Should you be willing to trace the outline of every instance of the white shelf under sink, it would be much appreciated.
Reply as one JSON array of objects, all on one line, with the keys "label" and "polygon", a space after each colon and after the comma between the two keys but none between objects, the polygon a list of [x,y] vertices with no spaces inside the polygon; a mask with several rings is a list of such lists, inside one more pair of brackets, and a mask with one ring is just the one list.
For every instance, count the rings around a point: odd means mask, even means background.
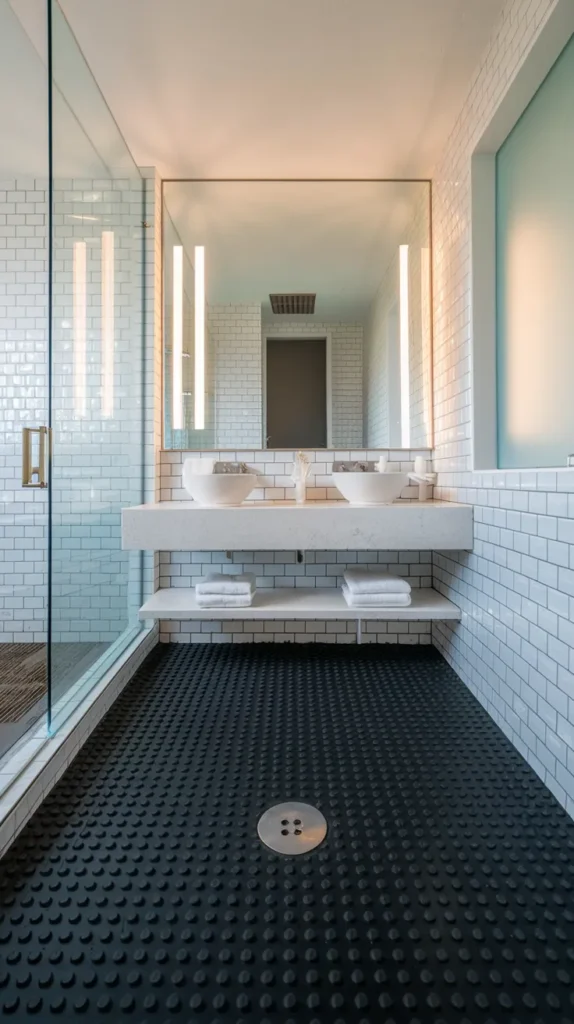
[{"label": "white shelf under sink", "polygon": [[139,614],[141,619],[181,620],[305,620],[400,621],[459,620],[462,616],[459,608],[435,590],[426,588],[413,589],[411,606],[399,608],[349,608],[339,588],[278,588],[258,591],[250,608],[198,608],[194,589],[184,588],[167,588],[158,591],[144,603]]}]

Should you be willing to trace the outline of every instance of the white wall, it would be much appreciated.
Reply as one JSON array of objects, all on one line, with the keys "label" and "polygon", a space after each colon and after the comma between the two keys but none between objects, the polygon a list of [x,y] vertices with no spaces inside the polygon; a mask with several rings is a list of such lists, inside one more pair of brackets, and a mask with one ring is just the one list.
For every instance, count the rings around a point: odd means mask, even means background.
[{"label": "white wall", "polygon": [[473,472],[471,460],[471,297],[470,264],[471,208],[470,173],[471,155],[552,12],[560,5],[554,0],[509,0],[433,178],[435,467],[439,473],[438,497],[474,503],[475,547],[471,554],[434,553],[434,585],[460,605],[464,616],[460,626],[433,625],[433,640],[454,668],[569,812],[574,814],[574,472]]},{"label": "white wall", "polygon": [[[138,623],[135,615],[140,594],[138,560],[121,549],[121,507],[141,500],[143,481],[142,414],[144,370],[144,341],[142,337],[143,183],[137,174],[132,178],[80,179],[54,182],[52,380],[54,457],[52,477],[53,549],[52,606],[53,639],[67,642],[84,640],[113,641],[129,626]],[[87,283],[86,412],[77,407],[74,376],[73,247],[77,240],[86,242]],[[102,230],[113,232],[114,286],[114,343],[112,403],[109,416],[104,407],[102,305]]]},{"label": "white wall", "polygon": [[0,396],[0,551],[2,567],[0,574],[0,642],[39,642],[46,638],[46,583],[47,563],[46,530],[47,499],[45,491],[22,488],[22,452],[21,431],[24,426],[38,426],[47,422],[47,216],[45,180],[25,179],[0,180]]},{"label": "white wall", "polygon": [[208,326],[213,356],[213,385],[215,404],[215,442],[218,448],[260,447],[262,443],[262,404],[261,397],[262,379],[261,304],[211,304],[208,308]]},{"label": "white wall", "polygon": [[[141,500],[143,475],[142,420],[144,353],[142,346],[143,193],[141,180],[137,179],[89,179],[54,182],[53,422],[54,430],[53,497],[53,639],[57,641],[113,641],[134,619],[140,600],[140,559],[120,549],[120,507]],[[0,344],[3,372],[2,382],[0,480],[1,493],[0,534],[3,558],[0,597],[0,642],[40,642],[46,640],[47,572],[47,492],[21,487],[21,427],[47,424],[48,345],[47,340],[47,194],[45,181],[23,179],[1,182],[0,197]],[[114,409],[112,418],[102,414],[101,277],[101,227],[114,231],[115,287]],[[74,395],[73,246],[75,240],[86,240],[87,280],[86,415],[79,413]],[[151,332],[146,333],[146,360],[151,360]]]}]

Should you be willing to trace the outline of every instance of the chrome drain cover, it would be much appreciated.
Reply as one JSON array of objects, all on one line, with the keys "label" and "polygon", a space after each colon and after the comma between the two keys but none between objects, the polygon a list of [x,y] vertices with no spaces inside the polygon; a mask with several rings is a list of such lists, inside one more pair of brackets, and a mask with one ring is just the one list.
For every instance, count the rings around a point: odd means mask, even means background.
[{"label": "chrome drain cover", "polygon": [[321,811],[309,804],[294,801],[277,804],[266,810],[259,820],[257,827],[259,838],[270,849],[281,854],[296,855],[307,853],[317,847],[325,838],[327,831],[327,822]]}]

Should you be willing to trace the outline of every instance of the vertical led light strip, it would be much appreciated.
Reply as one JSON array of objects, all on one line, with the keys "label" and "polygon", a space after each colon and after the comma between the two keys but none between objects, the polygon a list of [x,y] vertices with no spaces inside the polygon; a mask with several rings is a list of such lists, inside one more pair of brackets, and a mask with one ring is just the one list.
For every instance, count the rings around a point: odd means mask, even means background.
[{"label": "vertical led light strip", "polygon": [[114,233],[110,231],[102,231],[102,287],[101,298],[102,320],[102,415],[107,418],[111,418],[114,413],[114,378],[115,316],[114,287]]},{"label": "vertical led light strip", "polygon": [[174,430],[183,430],[183,248],[180,244],[173,247],[173,248],[173,321],[172,344],[172,426]]},{"label": "vertical led light strip", "polygon": [[198,430],[203,430],[205,426],[205,251],[204,246],[195,246],[195,342],[194,346],[195,356],[195,392],[194,415],[194,427]]},{"label": "vertical led light strip", "polygon": [[86,414],[86,345],[87,305],[86,293],[87,289],[87,250],[85,241],[74,241],[73,246],[73,376],[74,410],[76,416],[83,418]]},{"label": "vertical led light strip", "polygon": [[432,445],[432,410],[431,377],[432,370],[431,363],[431,305],[430,247],[421,247],[421,306],[422,350],[423,400],[423,413],[426,445]]},{"label": "vertical led light strip", "polygon": [[410,383],[409,360],[409,245],[400,245],[399,250],[399,284],[400,306],[399,320],[400,334],[400,383],[401,405],[401,447],[410,449]]}]

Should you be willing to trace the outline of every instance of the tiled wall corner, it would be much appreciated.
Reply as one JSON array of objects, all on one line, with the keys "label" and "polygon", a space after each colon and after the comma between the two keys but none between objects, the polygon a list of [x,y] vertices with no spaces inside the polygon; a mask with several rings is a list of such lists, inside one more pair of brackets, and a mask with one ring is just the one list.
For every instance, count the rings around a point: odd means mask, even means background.
[{"label": "tiled wall corner", "polygon": [[436,497],[473,503],[475,518],[475,544],[473,553],[434,553],[434,585],[463,609],[461,625],[433,624],[433,641],[565,808],[574,816],[574,471],[473,472],[471,461],[471,404],[470,381],[471,347],[470,178],[471,154],[540,32],[558,4],[553,0],[508,0],[433,179],[435,468],[439,474]]}]

